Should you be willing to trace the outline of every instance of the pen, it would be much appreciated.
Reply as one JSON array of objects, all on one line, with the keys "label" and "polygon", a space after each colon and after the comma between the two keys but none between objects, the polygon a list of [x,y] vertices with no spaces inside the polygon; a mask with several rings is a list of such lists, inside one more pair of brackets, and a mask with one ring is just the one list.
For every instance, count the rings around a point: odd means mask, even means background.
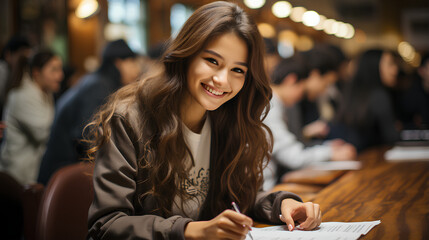
[{"label": "pen", "polygon": [[[236,212],[241,214],[241,213],[238,206],[235,202],[232,202],[232,205],[233,207]],[[249,235],[252,240],[253,240],[253,238],[251,234],[250,233],[249,231],[248,233]],[[251,230],[250,226],[246,226],[250,229],[248,230]],[[246,227],[244,224],[243,227]]]}]

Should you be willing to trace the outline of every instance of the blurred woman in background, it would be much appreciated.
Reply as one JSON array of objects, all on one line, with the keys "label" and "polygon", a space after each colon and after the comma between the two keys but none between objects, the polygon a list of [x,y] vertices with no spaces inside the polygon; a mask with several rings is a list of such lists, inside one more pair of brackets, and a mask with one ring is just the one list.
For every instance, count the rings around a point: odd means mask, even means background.
[{"label": "blurred woman in background", "polygon": [[36,182],[36,179],[39,168],[41,158],[45,150],[45,146],[49,135],[51,126],[54,116],[54,106],[53,93],[59,90],[61,82],[63,78],[62,63],[61,59],[52,52],[48,50],[42,50],[35,53],[30,61],[29,68],[25,67],[22,70],[22,78],[15,82],[8,94],[4,115],[6,126],[5,135],[2,143],[1,150],[0,170],[4,170],[10,174],[23,184]]},{"label": "blurred woman in background", "polygon": [[344,97],[344,102],[340,110],[337,121],[331,128],[330,137],[335,138],[337,137],[342,138],[356,146],[359,152],[369,147],[384,144],[391,144],[399,139],[399,134],[395,127],[395,116],[390,91],[396,84],[398,72],[398,65],[395,60],[394,53],[377,49],[365,51],[358,61],[356,66],[356,70],[346,91]]}]

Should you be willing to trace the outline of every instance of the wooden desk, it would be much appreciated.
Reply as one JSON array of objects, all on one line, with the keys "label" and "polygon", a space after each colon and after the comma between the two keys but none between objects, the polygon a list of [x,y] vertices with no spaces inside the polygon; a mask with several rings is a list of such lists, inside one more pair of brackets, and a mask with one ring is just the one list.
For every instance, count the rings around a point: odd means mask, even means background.
[{"label": "wooden desk", "polygon": [[313,202],[320,204],[323,214],[322,221],[337,221],[344,222],[381,220],[381,224],[377,226],[361,239],[429,239],[429,162],[395,163],[389,163],[385,161],[383,156],[387,148],[382,149],[374,149],[360,154],[359,158],[363,164],[363,168],[358,171],[350,171],[339,179],[322,190],[316,195]]}]

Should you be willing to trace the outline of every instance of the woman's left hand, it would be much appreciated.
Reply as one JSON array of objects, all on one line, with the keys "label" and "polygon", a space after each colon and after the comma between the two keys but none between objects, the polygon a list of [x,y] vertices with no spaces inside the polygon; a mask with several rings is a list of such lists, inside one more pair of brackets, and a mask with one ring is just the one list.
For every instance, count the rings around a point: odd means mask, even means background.
[{"label": "woman's left hand", "polygon": [[302,230],[311,230],[317,227],[321,224],[321,216],[322,216],[319,204],[317,204],[310,202],[304,202],[306,203],[299,202],[293,199],[288,198],[283,200],[281,204],[281,215],[280,220],[286,223],[286,224],[291,232],[295,227],[295,222],[297,222]]}]

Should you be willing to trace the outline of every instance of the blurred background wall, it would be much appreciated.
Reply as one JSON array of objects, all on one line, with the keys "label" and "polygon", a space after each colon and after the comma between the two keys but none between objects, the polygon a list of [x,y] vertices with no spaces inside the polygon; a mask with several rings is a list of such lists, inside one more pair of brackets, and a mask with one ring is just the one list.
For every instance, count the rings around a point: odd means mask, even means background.
[{"label": "blurred background wall", "polygon": [[[145,55],[152,48],[175,34],[190,14],[198,7],[213,1],[207,0],[0,0],[0,49],[12,35],[26,35],[33,46],[49,46],[61,55],[66,65],[73,67],[81,75],[98,67],[100,52],[106,41],[124,37],[133,49]],[[311,49],[317,43],[331,43],[339,46],[351,57],[370,47],[381,47],[398,51],[410,68],[418,66],[421,53],[429,51],[429,0],[325,0],[321,1],[303,0],[280,1],[276,0],[236,0],[254,19],[264,37],[275,39],[282,56],[287,57],[297,50]]]}]

